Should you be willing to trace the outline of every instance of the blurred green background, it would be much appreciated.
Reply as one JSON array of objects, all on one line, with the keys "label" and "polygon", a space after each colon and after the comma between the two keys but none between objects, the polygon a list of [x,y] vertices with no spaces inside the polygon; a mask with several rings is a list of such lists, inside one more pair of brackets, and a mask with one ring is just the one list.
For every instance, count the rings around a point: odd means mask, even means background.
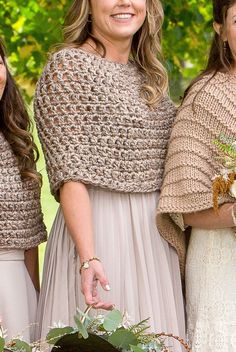
[{"label": "blurred green background", "polygon": [[[36,83],[41,73],[47,59],[47,54],[52,46],[61,42],[61,30],[64,14],[73,1],[59,0],[46,1],[42,0],[0,0],[0,36],[4,41],[7,47],[9,63],[15,78],[21,89],[32,114],[32,100]],[[162,0],[165,14],[165,20],[163,28],[163,43],[164,55],[170,79],[170,90],[172,98],[177,102],[183,93],[184,89],[194,76],[196,76],[205,65],[212,33],[212,26],[211,15],[212,9],[210,0]],[[42,203],[46,226],[49,232],[58,205],[50,194],[44,162],[41,149],[41,157],[38,164],[38,168],[43,175]],[[41,257],[41,267],[44,250],[44,245],[40,247]],[[36,131],[33,131],[39,147]]]}]

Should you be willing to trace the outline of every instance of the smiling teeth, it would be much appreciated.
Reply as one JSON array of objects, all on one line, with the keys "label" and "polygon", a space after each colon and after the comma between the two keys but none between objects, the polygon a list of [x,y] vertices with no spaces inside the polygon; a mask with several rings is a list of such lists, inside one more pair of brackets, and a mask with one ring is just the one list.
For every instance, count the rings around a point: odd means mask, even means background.
[{"label": "smiling teeth", "polygon": [[113,15],[114,18],[121,19],[129,19],[133,16],[130,14],[116,14],[118,15]]}]

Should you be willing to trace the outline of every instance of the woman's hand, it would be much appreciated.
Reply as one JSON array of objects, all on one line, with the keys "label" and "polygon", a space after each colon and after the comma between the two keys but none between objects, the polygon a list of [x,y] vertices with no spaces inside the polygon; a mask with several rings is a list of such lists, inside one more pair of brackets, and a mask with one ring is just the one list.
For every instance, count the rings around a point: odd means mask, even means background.
[{"label": "woman's hand", "polygon": [[97,286],[99,282],[102,288],[106,291],[110,291],[110,287],[102,266],[101,262],[97,261],[90,261],[88,269],[82,268],[81,273],[81,290],[85,297],[85,301],[87,305],[92,305],[94,308],[99,309],[111,310],[114,308],[114,304],[110,302],[105,302],[100,299]]},{"label": "woman's hand", "polygon": [[[83,183],[70,181],[63,185],[60,190],[60,201],[66,224],[70,234],[75,244],[76,251],[81,263],[85,261],[89,258],[93,258],[95,252],[93,236],[93,224],[92,209],[88,192],[86,187]],[[105,275],[101,262],[94,260],[89,262],[89,269],[82,268],[81,273],[81,290],[85,297],[86,304],[95,306],[93,307],[110,310],[114,307],[112,303],[102,302],[97,291],[97,285],[98,281],[104,290],[108,291],[110,290],[108,281]]]},{"label": "woman's hand", "polygon": [[216,212],[213,208],[193,213],[185,214],[183,214],[184,224],[190,226],[205,229],[213,229],[228,228],[235,227],[234,218],[234,211],[235,203],[225,203],[219,207],[218,211]]}]

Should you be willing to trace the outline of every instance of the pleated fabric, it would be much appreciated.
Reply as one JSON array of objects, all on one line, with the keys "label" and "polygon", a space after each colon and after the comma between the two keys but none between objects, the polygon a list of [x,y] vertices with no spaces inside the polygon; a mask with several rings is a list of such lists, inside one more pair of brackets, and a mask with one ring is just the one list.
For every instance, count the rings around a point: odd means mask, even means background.
[{"label": "pleated fabric", "polygon": [[36,320],[37,300],[37,295],[31,279],[26,268],[24,261],[24,250],[8,250],[0,249],[0,321],[3,328],[7,330],[7,340],[8,340],[14,337],[20,336],[27,342],[32,342],[34,338],[34,331],[35,327],[34,324]]},{"label": "pleated fabric", "polygon": [[[96,187],[88,186],[93,212],[94,233],[96,253],[103,263],[111,288],[111,292],[104,292],[101,288],[100,293],[103,299],[115,303],[116,307],[122,311],[127,311],[134,323],[149,317],[151,330],[155,332],[167,331],[185,337],[184,311],[178,259],[175,250],[162,239],[157,231],[155,223],[155,216],[158,197],[157,192],[141,194],[128,194],[110,191]],[[82,312],[85,308],[84,298],[80,290],[80,276],[79,271],[80,263],[75,252],[75,248],[66,227],[61,209],[59,208],[48,242],[45,256],[44,271],[37,320],[39,324],[38,337],[45,338],[50,326],[60,321],[65,324],[74,325],[73,319],[77,306]],[[174,351],[182,351],[176,343]]]}]

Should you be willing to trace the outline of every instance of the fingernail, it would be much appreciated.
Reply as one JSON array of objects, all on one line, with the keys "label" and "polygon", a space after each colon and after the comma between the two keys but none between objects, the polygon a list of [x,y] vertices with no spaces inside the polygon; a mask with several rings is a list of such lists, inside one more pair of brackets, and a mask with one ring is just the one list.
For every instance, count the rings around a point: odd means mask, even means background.
[{"label": "fingernail", "polygon": [[105,287],[106,290],[109,291],[112,289],[110,287],[108,283]]}]

